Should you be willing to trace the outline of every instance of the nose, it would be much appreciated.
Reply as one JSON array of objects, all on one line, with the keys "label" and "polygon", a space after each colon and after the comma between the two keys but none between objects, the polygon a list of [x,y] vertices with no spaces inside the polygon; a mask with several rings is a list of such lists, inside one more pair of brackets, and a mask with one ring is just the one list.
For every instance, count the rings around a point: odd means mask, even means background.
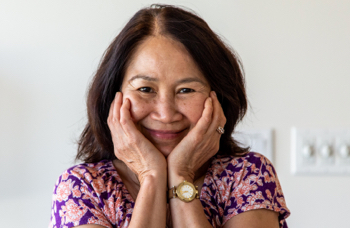
[{"label": "nose", "polygon": [[175,122],[181,120],[183,116],[179,110],[179,108],[174,96],[167,94],[168,95],[160,96],[158,95],[154,100],[152,114],[151,112],[151,117],[155,120],[159,121],[166,124]]}]

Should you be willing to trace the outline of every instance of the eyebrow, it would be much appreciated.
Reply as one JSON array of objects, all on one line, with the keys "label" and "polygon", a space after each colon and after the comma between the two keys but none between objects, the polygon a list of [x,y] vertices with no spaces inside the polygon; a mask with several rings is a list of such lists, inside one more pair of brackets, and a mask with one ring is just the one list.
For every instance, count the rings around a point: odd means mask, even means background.
[{"label": "eyebrow", "polygon": [[148,81],[154,82],[155,81],[159,81],[157,80],[159,79],[155,78],[149,76],[141,75],[135,75],[137,76],[133,76],[131,79],[127,80],[130,82],[137,79],[142,79]]},{"label": "eyebrow", "polygon": [[200,83],[204,85],[206,85],[206,83],[202,80],[198,78],[195,78],[191,77],[189,78],[185,78],[177,81],[177,84],[188,83],[192,82],[196,82]]},{"label": "eyebrow", "polygon": [[[177,81],[176,84],[181,84],[185,83],[196,82],[200,83],[204,85],[208,85],[204,81],[198,78],[190,77],[189,78],[185,78]],[[141,79],[152,82],[160,81],[156,78],[144,75],[135,75],[137,76],[133,76],[131,79],[127,80],[130,82],[137,79]]]}]

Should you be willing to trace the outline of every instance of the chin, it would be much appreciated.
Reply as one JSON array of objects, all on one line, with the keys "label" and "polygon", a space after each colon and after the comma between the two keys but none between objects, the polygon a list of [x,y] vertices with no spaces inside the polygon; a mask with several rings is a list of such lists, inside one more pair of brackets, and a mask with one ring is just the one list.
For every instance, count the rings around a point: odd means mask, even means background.
[{"label": "chin", "polygon": [[167,158],[174,148],[172,147],[157,147],[156,145],[156,147],[164,156],[165,157]]}]

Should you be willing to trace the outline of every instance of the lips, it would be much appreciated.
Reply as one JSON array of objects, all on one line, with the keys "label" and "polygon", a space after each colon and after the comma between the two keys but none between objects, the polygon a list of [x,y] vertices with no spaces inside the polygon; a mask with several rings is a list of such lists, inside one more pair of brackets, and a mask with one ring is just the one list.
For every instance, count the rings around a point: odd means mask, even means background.
[{"label": "lips", "polygon": [[175,139],[182,135],[182,133],[187,129],[179,130],[181,131],[167,130],[156,130],[145,128],[149,133],[152,137],[164,140],[170,140]]}]

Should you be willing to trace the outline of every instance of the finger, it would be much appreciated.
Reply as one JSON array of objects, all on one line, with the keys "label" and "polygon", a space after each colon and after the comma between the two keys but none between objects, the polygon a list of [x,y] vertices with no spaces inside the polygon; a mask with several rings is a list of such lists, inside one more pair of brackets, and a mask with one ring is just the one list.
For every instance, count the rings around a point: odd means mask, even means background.
[{"label": "finger", "polygon": [[114,111],[117,95],[118,97],[118,93],[116,93],[115,97],[112,102],[109,109],[109,115],[108,113],[107,123],[110,129],[111,131],[112,129],[110,128],[113,128],[113,122],[115,122],[114,119],[115,118],[114,115]]},{"label": "finger", "polygon": [[114,102],[115,102],[115,107],[113,109],[113,114],[114,118],[118,121],[120,120],[120,112],[122,104],[122,98],[123,96],[121,92],[117,92]]},{"label": "finger", "polygon": [[200,134],[205,134],[207,131],[212,121],[213,106],[213,102],[211,97],[208,97],[205,102],[204,109],[201,117],[198,121],[196,125],[192,130]]},{"label": "finger", "polygon": [[116,96],[118,95],[116,93],[115,97],[112,102],[109,109],[108,119],[106,120],[111,120],[113,117],[113,110]]},{"label": "finger", "polygon": [[211,124],[209,127],[208,131],[213,132],[211,131],[216,131],[216,130],[220,125],[220,127],[224,127],[226,122],[226,118],[224,114],[223,110],[219,101],[214,91],[212,91],[210,95],[213,101],[213,115]]},{"label": "finger", "polygon": [[121,140],[124,134],[119,122],[120,116],[120,108],[122,104],[122,94],[121,92],[117,92],[113,101],[111,104],[107,121],[109,128],[113,137],[112,138],[118,141]]},{"label": "finger", "polygon": [[133,121],[132,120],[130,113],[131,103],[129,99],[127,98],[126,98],[120,110],[120,123],[123,129],[127,136],[131,136],[134,135],[135,129],[137,132],[137,130]]}]

